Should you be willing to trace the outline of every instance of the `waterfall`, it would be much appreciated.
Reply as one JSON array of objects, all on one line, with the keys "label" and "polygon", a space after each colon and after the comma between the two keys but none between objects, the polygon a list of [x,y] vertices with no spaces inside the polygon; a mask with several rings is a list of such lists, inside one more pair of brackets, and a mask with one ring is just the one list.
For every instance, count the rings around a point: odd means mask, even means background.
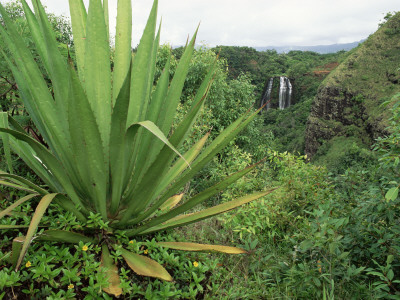
[{"label": "waterfall", "polygon": [[287,79],[288,91],[287,106],[285,107],[290,107],[291,105],[292,89],[292,85],[289,79],[290,78],[285,78]]},{"label": "waterfall", "polygon": [[[284,76],[280,76],[279,93],[279,101],[278,108],[281,110],[285,109],[291,106],[291,102],[293,90],[292,84],[288,78]],[[274,82],[275,77],[270,77],[269,80],[263,95],[260,102],[260,107],[261,107],[266,104],[267,104],[265,108],[267,110],[271,108],[273,106],[275,109],[276,105],[276,104],[271,105],[270,101]]]},{"label": "waterfall", "polygon": [[274,79],[272,76],[269,80],[266,91],[265,92],[261,101],[261,108],[266,102],[267,104],[265,109],[267,110],[270,109],[270,101],[273,84]]},{"label": "waterfall", "polygon": [[285,109],[287,94],[287,88],[286,77],[281,76],[280,79],[279,99],[279,109],[283,110],[284,109]]},{"label": "waterfall", "polygon": [[284,109],[290,107],[291,103],[292,91],[292,85],[290,82],[289,78],[282,76],[280,78],[279,101],[279,109],[283,110]]}]

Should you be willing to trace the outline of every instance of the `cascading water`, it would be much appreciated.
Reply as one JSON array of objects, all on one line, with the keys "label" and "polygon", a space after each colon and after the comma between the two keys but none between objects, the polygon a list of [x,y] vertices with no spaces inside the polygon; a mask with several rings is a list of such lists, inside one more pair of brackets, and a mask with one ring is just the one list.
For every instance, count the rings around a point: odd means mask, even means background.
[{"label": "cascading water", "polygon": [[284,109],[285,109],[287,94],[287,88],[286,77],[281,76],[280,79],[279,99],[279,109],[283,110]]},{"label": "cascading water", "polygon": [[286,81],[288,86],[288,90],[287,105],[286,107],[290,107],[291,105],[292,89],[292,85],[289,79],[290,78],[285,78],[287,79]]},{"label": "cascading water", "polygon": [[266,102],[267,104],[265,109],[267,110],[270,109],[270,101],[271,95],[273,84],[274,79],[272,76],[269,80],[266,91],[265,92],[262,99],[260,107],[261,106],[262,107]]},{"label": "cascading water", "polygon": [[292,91],[292,86],[290,82],[289,78],[282,76],[280,78],[279,101],[279,109],[283,110],[284,109],[290,107],[291,103]]},{"label": "cascading water", "polygon": [[[291,101],[293,89],[290,81],[289,78],[288,78],[284,76],[280,76],[279,91],[279,101],[278,108],[282,110],[287,108],[291,106]],[[274,81],[275,77],[271,77],[268,82],[267,86],[263,95],[260,102],[260,107],[261,107],[266,104],[265,110],[266,109],[267,110],[271,108],[272,107],[271,102],[271,98]],[[274,107],[276,107],[275,104]]]}]

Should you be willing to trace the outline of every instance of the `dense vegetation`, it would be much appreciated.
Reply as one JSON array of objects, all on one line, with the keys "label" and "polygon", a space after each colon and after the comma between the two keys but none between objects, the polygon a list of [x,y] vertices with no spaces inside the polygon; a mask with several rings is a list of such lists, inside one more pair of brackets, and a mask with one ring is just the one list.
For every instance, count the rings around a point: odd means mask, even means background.
[{"label": "dense vegetation", "polygon": [[[228,73],[228,79],[234,79],[244,75],[248,77],[255,88],[254,92],[255,98],[255,105],[259,106],[262,97],[266,90],[268,81],[271,77],[275,77],[271,98],[271,108],[267,114],[263,114],[264,118],[264,131],[273,135],[275,142],[276,150],[282,151],[289,151],[304,154],[305,142],[305,132],[306,124],[313,100],[319,86],[329,73],[333,70],[347,57],[348,53],[343,51],[329,54],[320,54],[313,52],[291,51],[287,53],[277,53],[276,51],[270,50],[259,52],[252,48],[248,47],[224,46],[218,46],[212,50],[227,61]],[[293,86],[292,106],[284,111],[277,111],[279,84],[279,76],[285,76],[289,78]]]},{"label": "dense vegetation", "polygon": [[305,152],[317,162],[324,165],[328,165],[331,169],[337,169],[341,166],[335,166],[336,162],[346,160],[349,156],[362,158],[377,138],[388,134],[389,107],[381,104],[389,100],[396,94],[400,92],[399,77],[400,54],[398,47],[400,35],[400,14],[388,14],[378,30],[373,34],[362,44],[351,52],[339,66],[327,76],[318,89],[308,121],[306,133],[306,143]]},{"label": "dense vegetation", "polygon": [[294,83],[294,102],[298,102],[309,97],[313,97],[320,82],[337,64],[341,62],[346,55],[344,51],[328,54],[319,54],[314,52],[292,51],[285,53],[278,53],[273,50],[269,50],[261,52],[249,47],[227,46],[218,46],[212,50],[228,61],[229,79],[236,78],[244,73],[248,74],[252,82],[256,87],[256,93],[257,97],[261,97],[261,95],[269,78],[276,76],[288,76]]},{"label": "dense vegetation", "polygon": [[[211,129],[211,137],[215,137],[257,101],[267,79],[272,76],[286,75],[294,79],[300,88],[296,92],[296,104],[284,111],[273,109],[259,116],[183,188],[189,196],[215,184],[228,175],[264,158],[264,162],[238,181],[192,211],[195,212],[212,205],[224,203],[256,190],[279,187],[274,193],[231,212],[181,228],[157,233],[150,237],[128,238],[123,232],[118,235],[120,246],[111,253],[113,260],[118,263],[123,297],[127,299],[175,299],[179,298],[252,299],[274,298],[293,299],[378,299],[398,299],[400,291],[400,200],[398,196],[399,182],[400,94],[386,100],[390,108],[390,135],[379,137],[372,150],[361,151],[357,148],[345,160],[337,161],[329,169],[308,162],[303,154],[305,125],[316,88],[333,66],[342,61],[348,54],[343,53],[324,55],[298,51],[278,55],[275,51],[255,52],[250,48],[220,47],[220,57],[207,100],[197,121],[179,151],[184,152]],[[12,238],[24,234],[25,230],[8,229],[2,232],[0,240],[0,299],[25,296],[32,299],[109,298],[107,275],[98,262],[102,249],[94,243],[83,242],[67,245],[54,242],[33,242],[20,269],[15,273],[9,262]],[[195,93],[217,56],[213,49],[197,48],[194,53],[184,85],[173,127],[178,125],[195,100]],[[174,283],[137,276],[120,257],[122,246],[133,252],[144,255],[161,263],[175,279]],[[247,255],[233,256],[211,253],[189,253],[176,250],[167,251],[155,242],[176,240],[239,246],[248,251]],[[106,226],[98,216],[92,215],[85,225],[69,212],[60,213],[60,208],[52,203],[40,224],[39,233],[48,227],[80,231],[83,225],[91,227]],[[2,83],[2,110],[17,115],[31,127],[31,134],[38,132],[21,102],[18,90],[14,88],[13,77],[8,75]],[[37,205],[37,200],[17,208],[9,217],[0,219],[0,225],[27,225]],[[0,189],[0,211],[27,193],[9,187]],[[13,156],[12,163],[15,172],[42,186],[44,185],[17,156]],[[155,74],[155,83],[161,75],[170,51],[169,46],[162,46],[158,51]],[[169,63],[171,77],[175,74],[182,52],[175,48]],[[1,146],[0,170],[9,169]],[[11,74],[6,65],[0,65],[1,74]],[[18,7],[10,3],[7,10],[14,11]],[[67,42],[59,39],[61,50]],[[26,31],[26,40],[29,46],[29,31]],[[62,35],[70,35],[55,28]]]}]

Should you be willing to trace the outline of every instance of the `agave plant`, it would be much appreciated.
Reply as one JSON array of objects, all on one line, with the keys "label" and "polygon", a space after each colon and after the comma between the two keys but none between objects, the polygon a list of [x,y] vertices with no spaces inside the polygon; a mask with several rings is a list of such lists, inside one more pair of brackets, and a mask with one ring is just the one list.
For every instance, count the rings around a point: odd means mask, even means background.
[{"label": "agave plant", "polygon": [[[256,116],[257,112],[248,112],[228,127],[206,147],[207,134],[182,155],[177,150],[185,139],[202,107],[211,84],[216,65],[212,66],[197,92],[193,105],[183,120],[172,129],[172,124],[194,48],[195,35],[187,46],[171,81],[168,61],[160,78],[154,85],[155,65],[160,33],[156,33],[157,5],[155,1],[135,56],[131,50],[131,0],[119,0],[115,44],[115,62],[111,69],[107,0],[90,0],[87,12],[82,0],[69,0],[76,55],[76,63],[60,54],[55,38],[40,0],[32,0],[34,11],[22,0],[23,8],[33,39],[52,84],[52,90],[48,87],[36,63],[1,4],[0,50],[12,71],[18,84],[24,104],[37,129],[46,143],[41,143],[25,132],[13,118],[5,113],[0,114],[0,131],[10,171],[0,173],[0,184],[22,190],[29,193],[0,213],[1,219],[18,206],[37,197],[41,197],[25,236],[14,239],[11,261],[18,270],[32,239],[72,243],[87,242],[102,244],[102,262],[112,277],[116,270],[109,252],[119,242],[114,232],[122,231],[128,237],[144,235],[192,223],[222,213],[272,192],[262,191],[194,213],[186,213],[194,207],[222,190],[253,169],[254,165],[229,176],[219,183],[191,197],[178,193],[194,176]],[[51,229],[37,234],[38,225],[48,206],[53,202],[74,215],[84,225],[94,213],[108,226],[107,230],[89,231],[84,227],[80,233]],[[147,257],[122,249],[122,256],[137,274],[171,280],[171,276],[161,265]],[[182,250],[245,253],[242,249],[224,246],[176,242],[159,242],[159,246]],[[11,167],[10,148],[46,183],[44,188],[14,174]],[[19,226],[2,226],[0,229],[14,228]]]}]

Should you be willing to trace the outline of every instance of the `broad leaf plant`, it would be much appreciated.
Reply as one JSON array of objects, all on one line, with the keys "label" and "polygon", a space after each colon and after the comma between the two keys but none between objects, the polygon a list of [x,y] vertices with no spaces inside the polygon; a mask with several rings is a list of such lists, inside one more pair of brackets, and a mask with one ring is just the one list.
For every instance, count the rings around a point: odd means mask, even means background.
[{"label": "broad leaf plant", "polygon": [[[159,80],[154,84],[155,65],[160,36],[156,26],[158,0],[154,1],[142,38],[135,54],[131,51],[132,17],[131,0],[118,0],[114,63],[111,67],[107,0],[90,0],[87,11],[82,0],[69,0],[76,58],[76,62],[65,58],[59,51],[55,37],[40,0],[32,0],[33,10],[22,0],[22,4],[32,37],[52,85],[50,90],[32,56],[4,8],[0,4],[0,51],[15,76],[26,109],[45,142],[40,142],[28,134],[14,118],[6,113],[0,113],[0,131],[9,172],[0,171],[0,184],[24,191],[28,194],[0,212],[0,218],[7,216],[16,207],[36,197],[40,198],[25,236],[16,238],[13,243],[12,263],[18,270],[33,239],[71,243],[96,243],[102,246],[102,264],[109,273],[111,284],[115,284],[116,267],[109,253],[119,243],[115,233],[123,231],[127,237],[141,236],[199,221],[232,209],[268,194],[271,190],[258,192],[194,213],[187,213],[193,208],[230,185],[253,169],[254,165],[229,176],[217,184],[191,197],[180,194],[182,188],[256,116],[257,112],[248,112],[229,126],[206,147],[207,134],[182,155],[178,152],[203,106],[212,81],[216,65],[212,66],[198,90],[193,105],[183,120],[172,129],[173,120],[180,98],[194,48],[196,33],[188,45],[171,80],[168,60]],[[83,229],[83,233],[52,229],[37,233],[38,226],[48,206],[52,201],[86,225],[90,216],[97,215],[109,226],[107,230]],[[121,254],[127,263],[137,274],[171,281],[172,277],[163,266],[147,257],[122,249]],[[177,242],[159,242],[158,246],[181,250],[241,253],[246,251],[234,247]],[[12,173],[10,148],[45,182],[45,188]],[[3,226],[0,229],[19,228],[24,226]]]}]

